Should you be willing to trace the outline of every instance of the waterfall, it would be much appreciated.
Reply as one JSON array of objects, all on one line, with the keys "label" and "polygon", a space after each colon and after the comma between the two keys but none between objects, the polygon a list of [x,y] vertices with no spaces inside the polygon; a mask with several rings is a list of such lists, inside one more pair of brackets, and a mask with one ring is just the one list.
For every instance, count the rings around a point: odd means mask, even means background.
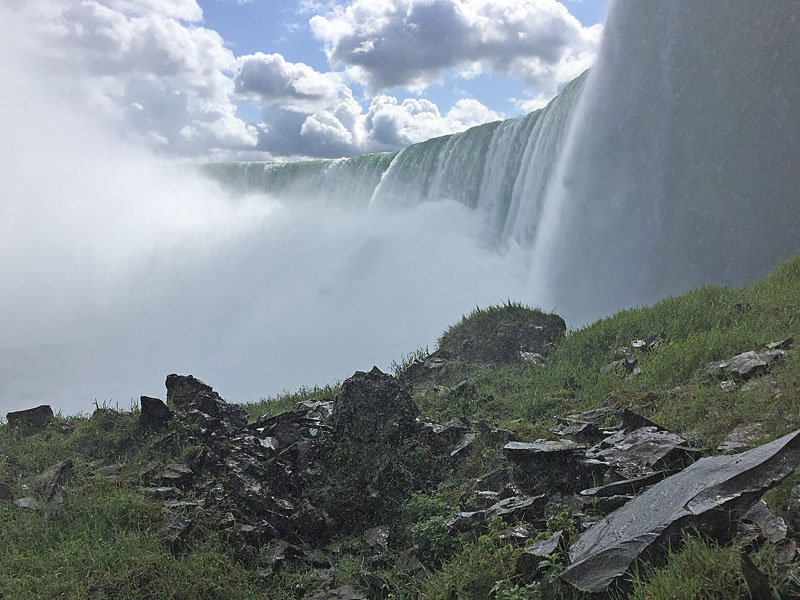
[{"label": "waterfall", "polygon": [[490,123],[409,146],[399,153],[280,165],[228,164],[226,176],[246,181],[249,190],[293,194],[371,208],[402,209],[432,201],[453,200],[482,213],[492,242],[527,246],[547,302],[560,307],[575,324],[624,307],[641,304],[709,282],[738,285],[764,274],[772,265],[800,248],[800,81],[795,64],[800,52],[800,5],[794,2],[761,3],[720,0],[705,2],[644,0],[614,3],[610,9],[599,57],[593,70],[575,79],[544,109],[508,121]]}]

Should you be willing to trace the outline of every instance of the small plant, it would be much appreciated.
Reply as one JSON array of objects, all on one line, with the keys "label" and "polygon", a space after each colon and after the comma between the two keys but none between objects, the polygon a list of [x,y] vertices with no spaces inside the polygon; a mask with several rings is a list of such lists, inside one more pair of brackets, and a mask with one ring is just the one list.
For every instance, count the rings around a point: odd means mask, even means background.
[{"label": "small plant", "polygon": [[536,582],[522,585],[512,582],[512,580],[507,579],[498,581],[491,589],[491,593],[494,600],[540,600],[542,597],[540,584]]}]

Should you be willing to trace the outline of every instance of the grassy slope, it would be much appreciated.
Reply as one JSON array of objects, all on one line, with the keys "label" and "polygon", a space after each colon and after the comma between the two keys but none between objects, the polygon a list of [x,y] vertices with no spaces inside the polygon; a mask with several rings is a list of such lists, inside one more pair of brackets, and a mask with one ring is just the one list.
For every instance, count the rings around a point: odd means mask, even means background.
[{"label": "grassy slope", "polygon": [[[778,266],[765,280],[738,290],[710,286],[640,309],[623,311],[564,337],[545,364],[498,368],[459,365],[442,381],[445,391],[415,397],[423,415],[439,420],[459,414],[496,420],[529,438],[543,436],[556,417],[610,403],[633,406],[659,423],[714,448],[737,423],[762,421],[761,442],[800,426],[800,352],[794,350],[787,361],[746,389],[727,393],[701,375],[705,364],[798,333],[800,322],[800,254]],[[76,473],[64,503],[43,513],[22,512],[0,501],[0,589],[7,598],[291,598],[309,574],[288,570],[268,584],[255,581],[247,567],[231,557],[213,532],[198,527],[189,552],[175,557],[158,542],[161,505],[139,497],[132,484],[93,475],[96,461],[124,463],[123,472],[139,473],[149,461],[164,464],[182,459],[186,449],[169,436],[155,438],[137,430],[135,412],[73,420],[77,427],[65,433],[57,422],[42,433],[24,439],[6,426],[0,427],[0,481],[11,484],[17,497],[27,494],[24,485],[33,485],[35,474],[65,457],[76,457]],[[556,583],[532,587],[508,577],[518,553],[499,538],[499,530],[451,543],[442,537],[439,525],[469,476],[481,474],[497,464],[497,448],[479,442],[466,463],[444,487],[405,500],[404,520],[397,528],[414,524],[415,541],[429,554],[424,575],[409,577],[400,565],[406,558],[403,548],[395,549],[395,560],[377,571],[392,584],[397,598],[484,598],[493,586],[499,600],[529,600],[561,594]],[[634,598],[727,598],[742,586],[736,551],[693,539],[662,568],[644,570],[635,581]],[[600,367],[614,359],[614,348],[662,331],[669,340],[655,352],[639,356],[643,374],[633,379],[598,373]],[[336,559],[338,580],[363,584],[359,551],[346,552],[352,540],[337,540],[329,550]],[[289,394],[248,407],[253,415],[283,411],[299,400],[332,397],[336,387]],[[478,393],[466,398],[446,391],[467,376]],[[779,509],[785,506],[791,481],[769,494],[769,501]],[[699,595],[685,595],[692,589],[706,590]],[[762,565],[771,568],[768,555]]]}]

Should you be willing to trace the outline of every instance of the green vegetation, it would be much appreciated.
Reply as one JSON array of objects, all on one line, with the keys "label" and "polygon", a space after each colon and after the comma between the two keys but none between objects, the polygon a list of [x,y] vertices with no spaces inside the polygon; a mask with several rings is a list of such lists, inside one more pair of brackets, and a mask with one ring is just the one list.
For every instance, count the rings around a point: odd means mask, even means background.
[{"label": "green vegetation", "polygon": [[[737,290],[711,285],[640,309],[626,310],[559,338],[543,363],[478,364],[457,359],[439,371],[432,385],[419,387],[414,397],[423,417],[442,422],[456,416],[494,421],[525,439],[544,438],[557,417],[605,405],[626,406],[704,446],[710,453],[739,424],[761,423],[754,445],[800,427],[800,352],[795,349],[767,375],[729,392],[703,374],[706,364],[800,333],[800,255],[781,263],[766,279]],[[61,598],[258,599],[295,599],[315,578],[312,566],[292,564],[268,580],[259,580],[251,560],[234,555],[211,527],[196,526],[182,552],[172,552],[159,541],[162,503],[144,497],[137,489],[142,472],[189,459],[197,448],[189,433],[173,426],[158,434],[140,429],[137,412],[100,408],[90,417],[60,417],[34,436],[0,425],[0,481],[10,485],[15,498],[37,495],[37,475],[63,459],[73,458],[76,468],[63,500],[40,511],[24,511],[7,502],[0,502],[0,597],[18,600]],[[315,492],[332,498],[340,520],[357,524],[366,515],[391,529],[390,545],[381,561],[369,562],[361,535],[343,527],[320,552],[333,563],[332,579],[368,588],[367,571],[388,587],[394,600],[539,600],[577,597],[557,579],[566,558],[558,552],[542,561],[538,583],[516,574],[522,547],[508,540],[507,527],[496,521],[480,532],[451,538],[444,522],[474,490],[472,480],[500,467],[498,440],[482,432],[457,466],[440,464],[420,448],[409,448],[395,457],[390,449],[367,456],[340,451],[332,456]],[[619,597],[644,600],[737,598],[746,595],[739,540],[721,546],[694,534],[667,555],[661,566],[641,565]],[[440,348],[456,353],[475,344],[468,340],[487,339],[493,356],[509,356],[508,332],[534,312],[550,323],[553,316],[511,303],[474,312],[441,335]],[[651,352],[635,351],[642,374],[632,377],[613,372],[601,376],[599,368],[617,358],[616,349],[661,332],[667,339]],[[253,419],[289,410],[296,402],[333,398],[339,385],[283,394],[246,407]],[[753,556],[776,592],[786,592],[793,584],[766,548]],[[800,482],[797,473],[765,497],[774,510],[787,511],[791,488]],[[557,507],[531,542],[570,525],[564,507]],[[119,463],[119,470],[110,475],[97,474],[99,464]],[[395,367],[400,375],[421,353],[411,353]],[[366,492],[377,487],[386,492],[378,499]]]}]

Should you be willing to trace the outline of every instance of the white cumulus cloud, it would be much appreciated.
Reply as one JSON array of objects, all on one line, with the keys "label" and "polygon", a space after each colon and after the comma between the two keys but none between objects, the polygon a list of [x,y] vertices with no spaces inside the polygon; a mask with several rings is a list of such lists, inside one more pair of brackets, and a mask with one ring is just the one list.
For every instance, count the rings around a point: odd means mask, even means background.
[{"label": "white cumulus cloud", "polygon": [[553,96],[562,85],[578,75],[592,64],[599,44],[601,29],[599,25],[586,28],[557,0],[351,0],[345,5],[334,5],[310,19],[313,34],[324,43],[329,60],[334,67],[344,66],[351,77],[376,91],[401,87],[419,91],[442,78],[446,72],[456,70],[465,75],[491,72],[520,78],[537,93]]}]

